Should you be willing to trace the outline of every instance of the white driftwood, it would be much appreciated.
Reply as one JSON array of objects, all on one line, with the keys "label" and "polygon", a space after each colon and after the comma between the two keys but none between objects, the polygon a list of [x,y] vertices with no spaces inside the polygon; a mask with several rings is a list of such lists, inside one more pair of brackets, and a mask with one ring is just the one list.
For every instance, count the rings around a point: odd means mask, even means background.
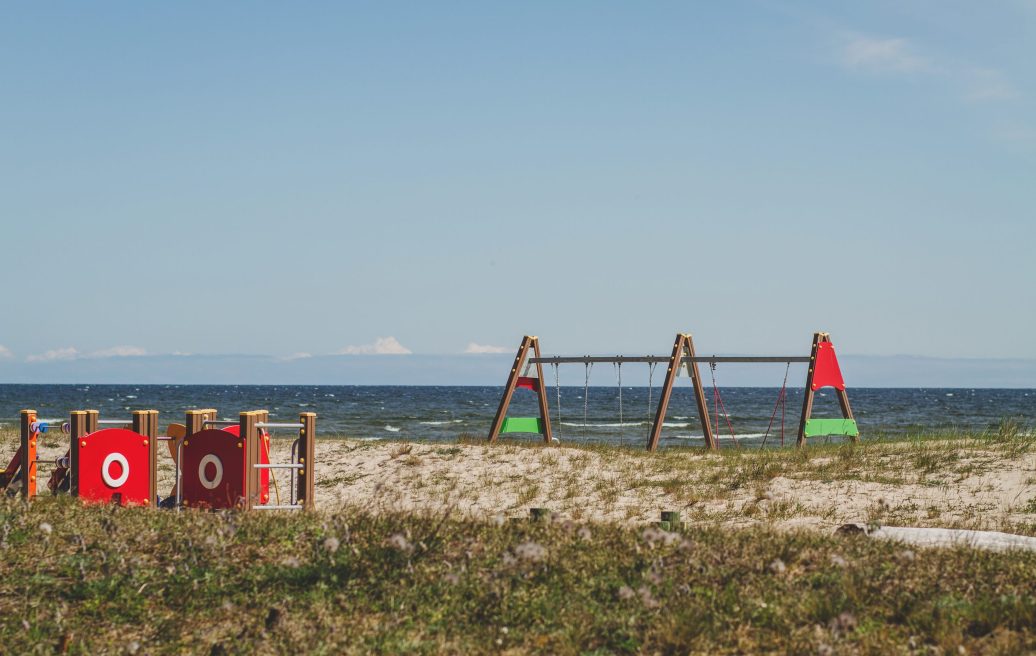
[{"label": "white driftwood", "polygon": [[848,524],[839,529],[839,533],[863,533],[873,538],[895,540],[923,547],[957,547],[962,546],[995,551],[1023,550],[1036,552],[1036,537],[1017,535],[1000,532],[936,528],[893,527],[886,526],[871,527],[861,524]]}]

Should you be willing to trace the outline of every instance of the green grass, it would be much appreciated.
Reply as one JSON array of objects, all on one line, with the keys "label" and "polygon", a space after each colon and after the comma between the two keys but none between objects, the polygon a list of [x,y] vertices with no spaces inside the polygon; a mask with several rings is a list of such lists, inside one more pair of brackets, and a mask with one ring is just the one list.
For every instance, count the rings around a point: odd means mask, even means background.
[{"label": "green grass", "polygon": [[425,516],[347,512],[341,514],[183,513],[85,506],[69,498],[43,498],[28,506],[11,498],[0,501],[0,642],[3,653],[289,653],[542,653],[546,654],[709,653],[929,653],[1031,653],[1036,647],[1036,553],[997,554],[970,550],[907,550],[893,543],[804,532],[695,528],[684,534],[668,534],[653,528],[549,522],[473,523]]}]

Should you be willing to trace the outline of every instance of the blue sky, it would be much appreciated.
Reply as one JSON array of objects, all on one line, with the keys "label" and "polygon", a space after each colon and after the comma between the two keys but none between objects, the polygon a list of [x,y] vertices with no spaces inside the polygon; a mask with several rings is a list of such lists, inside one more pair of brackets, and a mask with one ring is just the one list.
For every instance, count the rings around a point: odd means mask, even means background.
[{"label": "blue sky", "polygon": [[828,330],[844,354],[1036,359],[1036,66],[1036,1],[998,2],[723,2],[3,3],[0,24],[0,214],[5,255],[0,261],[6,311],[0,314],[0,359],[19,366],[149,354],[255,354],[284,358],[346,353],[458,354],[468,350],[511,350],[524,332],[538,334],[549,353],[664,353],[676,331],[692,331],[704,353],[781,353],[806,351],[813,330]]}]

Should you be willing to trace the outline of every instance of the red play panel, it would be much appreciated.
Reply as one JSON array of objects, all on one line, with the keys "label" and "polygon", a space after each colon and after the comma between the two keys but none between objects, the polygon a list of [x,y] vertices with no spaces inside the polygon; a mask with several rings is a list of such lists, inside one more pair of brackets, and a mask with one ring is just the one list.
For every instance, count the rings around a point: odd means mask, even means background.
[{"label": "red play panel", "polygon": [[517,380],[516,389],[528,389],[534,391],[538,391],[539,387],[539,379],[532,377],[519,377]]},{"label": "red play panel", "polygon": [[122,504],[150,504],[149,482],[150,484],[148,438],[125,428],[109,428],[97,431],[79,439],[74,446],[78,453],[78,477],[77,484],[79,497],[88,501],[111,502],[113,495],[121,495]]},{"label": "red play panel", "polygon": [[819,342],[813,375],[812,389],[817,390],[824,387],[833,387],[838,390],[845,390],[845,386],[832,342]]},{"label": "red play panel", "polygon": [[[182,494],[183,501],[190,507],[236,508],[243,497],[246,458],[243,440],[238,436],[240,427],[232,426],[222,430],[208,429],[191,435],[185,441],[181,458]],[[260,474],[261,488],[261,504],[268,501],[269,470],[262,470]],[[259,457],[261,463],[269,463],[267,449],[261,445]]]}]

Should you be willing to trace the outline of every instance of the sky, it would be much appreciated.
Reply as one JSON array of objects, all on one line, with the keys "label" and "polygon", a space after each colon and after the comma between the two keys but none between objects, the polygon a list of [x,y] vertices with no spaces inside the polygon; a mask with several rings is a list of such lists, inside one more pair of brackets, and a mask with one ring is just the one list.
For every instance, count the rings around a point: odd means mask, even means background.
[{"label": "sky", "polygon": [[78,362],[77,377],[138,357],[245,355],[286,362],[334,355],[435,356],[512,352],[523,334],[538,334],[547,353],[666,353],[676,332],[693,332],[700,353],[804,354],[815,330],[829,331],[842,354],[1032,360],[1036,352],[1036,0],[867,2],[595,2],[0,3],[0,212],[5,309],[0,315],[0,377],[29,379],[52,363]]}]

